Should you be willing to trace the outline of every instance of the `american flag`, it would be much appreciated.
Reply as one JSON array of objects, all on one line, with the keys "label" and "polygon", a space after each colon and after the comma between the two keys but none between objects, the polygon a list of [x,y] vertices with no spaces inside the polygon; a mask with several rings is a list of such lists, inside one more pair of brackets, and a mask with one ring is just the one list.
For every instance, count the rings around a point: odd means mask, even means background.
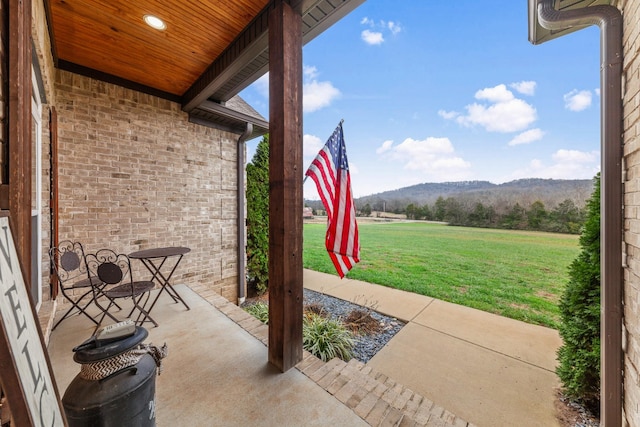
[{"label": "american flag", "polygon": [[359,260],[360,246],[355,211],[351,189],[351,182],[341,121],[310,166],[305,175],[312,178],[315,183],[320,197],[327,212],[328,220],[325,245],[331,259],[340,277],[343,278],[347,273]]}]

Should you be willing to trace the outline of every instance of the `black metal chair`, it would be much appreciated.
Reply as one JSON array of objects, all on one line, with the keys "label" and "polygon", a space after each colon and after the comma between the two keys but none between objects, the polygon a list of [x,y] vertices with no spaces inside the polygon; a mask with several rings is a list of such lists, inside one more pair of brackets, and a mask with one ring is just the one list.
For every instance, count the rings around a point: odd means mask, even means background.
[{"label": "black metal chair", "polygon": [[57,247],[53,247],[49,250],[50,262],[58,280],[61,293],[72,305],[59,320],[55,324],[52,329],[53,330],[65,319],[70,316],[75,309],[84,315],[97,325],[99,325],[98,321],[85,310],[95,301],[95,297],[100,292],[95,292],[93,288],[101,284],[99,280],[96,276],[91,276],[87,267],[84,251],[81,243],[67,240],[59,243]]},{"label": "black metal chair", "polygon": [[[158,326],[157,322],[151,317],[148,311],[144,308],[155,285],[152,281],[134,281],[129,257],[125,254],[119,254],[110,249],[101,249],[95,253],[86,255],[87,266],[91,274],[96,276],[106,287],[101,290],[101,294],[107,297],[110,303],[105,308],[98,299],[99,294],[94,295],[96,304],[104,312],[100,322],[107,316],[116,322],[120,321],[109,311],[113,305],[117,305],[116,300],[124,298],[132,298],[133,306],[127,317],[131,318],[135,311],[139,311],[135,322],[141,324],[148,321]],[[139,304],[144,297],[146,297],[144,304]],[[93,292],[97,292],[95,286]]]}]

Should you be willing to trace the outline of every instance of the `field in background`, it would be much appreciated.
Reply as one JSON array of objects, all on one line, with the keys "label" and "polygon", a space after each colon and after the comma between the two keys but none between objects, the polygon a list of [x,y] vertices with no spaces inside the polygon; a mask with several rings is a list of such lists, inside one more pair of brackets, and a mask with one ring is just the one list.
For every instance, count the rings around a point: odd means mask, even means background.
[{"label": "field in background", "polygon": [[[361,261],[346,277],[417,293],[535,324],[556,328],[559,322],[558,300],[568,280],[567,268],[579,252],[578,236],[573,235],[458,227],[422,222],[369,222],[358,220],[361,245]],[[325,222],[309,222],[304,224],[304,267],[321,272],[337,274],[324,248]]]}]

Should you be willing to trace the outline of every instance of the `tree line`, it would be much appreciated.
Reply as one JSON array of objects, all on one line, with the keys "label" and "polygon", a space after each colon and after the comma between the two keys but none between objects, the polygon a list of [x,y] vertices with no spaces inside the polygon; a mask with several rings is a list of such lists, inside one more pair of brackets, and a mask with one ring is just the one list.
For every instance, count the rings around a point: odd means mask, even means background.
[{"label": "tree line", "polygon": [[[406,215],[407,219],[437,221],[447,222],[451,225],[488,228],[541,231],[578,234],[585,221],[586,208],[577,206],[572,200],[566,199],[549,210],[542,201],[536,201],[525,207],[517,202],[512,204],[503,202],[495,205],[481,202],[470,202],[463,199],[452,197],[438,197],[435,203],[422,205],[411,203],[403,208],[397,208],[392,212]],[[369,204],[365,204],[358,212],[362,216],[371,216],[373,209]]]}]

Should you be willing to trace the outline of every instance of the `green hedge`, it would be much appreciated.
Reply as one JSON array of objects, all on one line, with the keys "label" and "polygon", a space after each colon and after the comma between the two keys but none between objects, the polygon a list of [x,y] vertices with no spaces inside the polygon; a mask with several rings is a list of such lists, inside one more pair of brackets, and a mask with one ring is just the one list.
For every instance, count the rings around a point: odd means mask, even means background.
[{"label": "green hedge", "polygon": [[247,200],[247,272],[249,284],[255,287],[259,293],[264,293],[268,288],[268,261],[269,239],[269,138],[266,134],[257,147],[251,162],[246,166],[247,182],[246,196]]},{"label": "green hedge", "polygon": [[564,343],[558,351],[559,364],[556,371],[563,385],[565,395],[582,403],[597,414],[599,410],[600,387],[600,224],[600,176],[596,175],[594,192],[587,204],[587,218],[580,237],[581,252],[568,269],[570,280],[560,302],[561,322],[559,331]]}]

